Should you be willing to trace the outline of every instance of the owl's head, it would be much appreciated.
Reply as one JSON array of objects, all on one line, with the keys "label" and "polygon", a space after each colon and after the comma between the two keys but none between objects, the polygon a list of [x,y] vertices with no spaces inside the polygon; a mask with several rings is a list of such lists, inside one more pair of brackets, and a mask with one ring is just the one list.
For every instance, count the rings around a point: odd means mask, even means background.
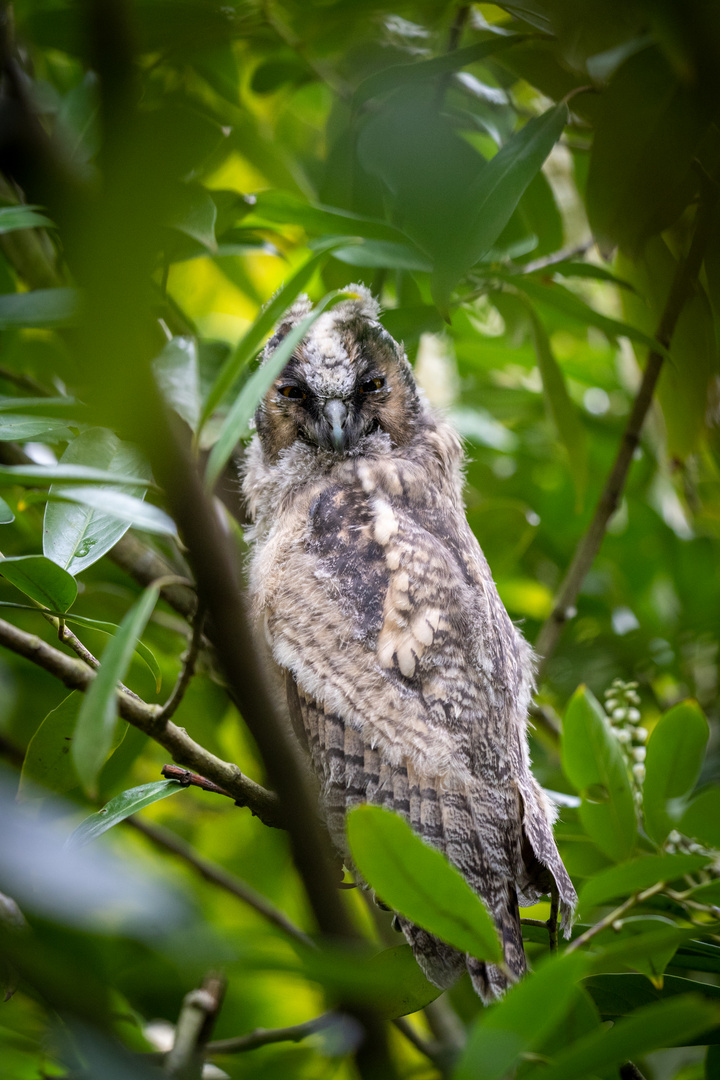
[{"label": "owl's head", "polygon": [[[297,440],[341,456],[355,456],[370,451],[374,433],[385,432],[394,446],[406,445],[413,437],[422,408],[411,370],[403,351],[378,321],[379,306],[365,286],[351,285],[347,289],[358,297],[343,302],[319,317],[261,403],[256,414],[256,427],[266,455],[272,462]],[[288,332],[313,310],[310,301],[304,296],[287,311],[265,349],[264,360],[269,358]]]}]

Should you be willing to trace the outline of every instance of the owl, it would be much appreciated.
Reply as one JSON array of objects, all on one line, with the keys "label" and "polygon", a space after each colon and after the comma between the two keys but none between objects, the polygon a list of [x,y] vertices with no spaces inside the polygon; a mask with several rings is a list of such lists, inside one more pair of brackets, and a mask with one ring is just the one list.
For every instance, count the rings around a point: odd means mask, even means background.
[{"label": "owl", "polygon": [[[250,591],[253,611],[278,691],[317,780],[321,808],[333,843],[348,863],[344,818],[351,807],[365,802],[394,810],[428,843],[444,853],[490,910],[504,947],[505,969],[464,955],[401,916],[396,918],[424,973],[438,988],[448,988],[465,968],[484,1002],[500,996],[526,969],[518,910],[556,887],[567,933],[577,897],[552,838],[553,810],[529,768],[527,710],[533,686],[533,654],[503,607],[481,548],[467,523],[463,501],[462,446],[452,427],[423,401],[403,350],[379,322],[379,306],[365,287],[348,286],[353,297],[320,316],[258,408],[242,484],[251,519]],[[265,360],[312,307],[303,297],[285,315],[265,349]]]}]

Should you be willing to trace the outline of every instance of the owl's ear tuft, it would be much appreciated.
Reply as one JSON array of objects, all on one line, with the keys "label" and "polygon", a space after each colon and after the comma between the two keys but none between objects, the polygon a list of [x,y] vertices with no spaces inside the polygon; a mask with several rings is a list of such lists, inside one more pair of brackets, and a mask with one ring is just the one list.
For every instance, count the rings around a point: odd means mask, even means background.
[{"label": "owl's ear tuft", "polygon": [[336,312],[343,317],[349,316],[361,317],[373,321],[377,320],[380,312],[380,304],[367,287],[362,284],[353,283],[346,286],[342,291],[350,295],[349,299],[338,305]]}]

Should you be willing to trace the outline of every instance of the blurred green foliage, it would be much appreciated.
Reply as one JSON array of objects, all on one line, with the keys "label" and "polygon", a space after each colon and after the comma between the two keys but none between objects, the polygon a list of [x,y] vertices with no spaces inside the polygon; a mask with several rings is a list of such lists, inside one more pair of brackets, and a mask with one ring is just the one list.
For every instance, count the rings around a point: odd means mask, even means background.
[{"label": "blurred green foliage", "polygon": [[[330,0],[217,3],[206,0],[17,0],[3,7],[0,107],[0,533],[0,615],[17,628],[56,644],[59,614],[107,670],[85,705],[51,674],[6,648],[0,653],[1,887],[26,915],[0,896],[0,975],[11,996],[0,1012],[0,1062],[7,1078],[157,1076],[158,1023],[175,1024],[184,995],[215,969],[229,980],[213,1039],[307,1022],[340,1001],[375,1005],[385,1019],[407,1013],[429,1056],[392,1028],[390,1048],[399,1076],[612,1078],[630,1058],[649,1080],[710,1080],[720,1075],[718,648],[720,625],[720,415],[719,8],[709,0],[531,0],[494,4]],[[618,507],[538,690],[545,717],[534,737],[535,772],[560,805],[557,841],[582,898],[574,938],[550,956],[547,902],[527,913],[527,950],[536,972],[485,1013],[464,981],[439,1001],[381,915],[357,892],[344,894],[367,948],[310,947],[313,919],[284,834],[212,793],[170,790],[158,775],[167,753],[139,730],[115,721],[113,686],[118,678],[150,705],[167,700],[188,646],[188,620],[138,586],[107,554],[129,527],[180,576],[189,571],[150,468],[161,395],[182,423],[186,441],[223,496],[240,560],[242,518],[234,469],[259,390],[251,364],[274,320],[301,290],[328,303],[351,281],[364,281],[382,298],[384,325],[404,343],[428,399],[449,414],[468,444],[467,510],[510,614],[535,641],[609,474],[672,285],[702,214],[703,264],[683,304],[648,418]],[[342,1017],[297,1040],[212,1056],[229,1077],[355,1077],[356,1021]],[[211,753],[264,782],[258,751],[204,652],[173,720]],[[141,820],[180,839],[180,858],[123,822],[141,807]],[[111,803],[83,832],[103,838],[79,850],[61,846],[80,821]],[[428,853],[406,848],[407,873],[422,879]],[[398,842],[379,820],[359,843]],[[123,880],[131,867],[140,912],[128,912]],[[398,879],[398,897],[414,903],[412,881]],[[564,739],[552,735],[552,718],[565,714]],[[257,893],[279,917],[260,914]]]}]

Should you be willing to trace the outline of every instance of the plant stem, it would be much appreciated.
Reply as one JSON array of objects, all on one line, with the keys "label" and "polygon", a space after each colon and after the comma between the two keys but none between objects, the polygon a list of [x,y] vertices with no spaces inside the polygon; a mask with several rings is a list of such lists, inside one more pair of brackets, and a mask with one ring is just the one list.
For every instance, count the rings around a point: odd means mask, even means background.
[{"label": "plant stem", "polygon": [[[664,359],[659,351],[652,350],[649,354],[641,384],[633,404],[613,466],[607,479],[588,529],[578,545],[557,596],[553,610],[541,629],[534,648],[539,657],[538,683],[542,677],[560,637],[565,622],[574,615],[576,602],[583,582],[600,548],[610,519],[618,506],[645,419],[650,408]],[[694,233],[687,256],[679,262],[655,337],[667,350],[671,341],[683,308],[695,285],[702,263],[716,197],[714,193],[699,205]]]}]

